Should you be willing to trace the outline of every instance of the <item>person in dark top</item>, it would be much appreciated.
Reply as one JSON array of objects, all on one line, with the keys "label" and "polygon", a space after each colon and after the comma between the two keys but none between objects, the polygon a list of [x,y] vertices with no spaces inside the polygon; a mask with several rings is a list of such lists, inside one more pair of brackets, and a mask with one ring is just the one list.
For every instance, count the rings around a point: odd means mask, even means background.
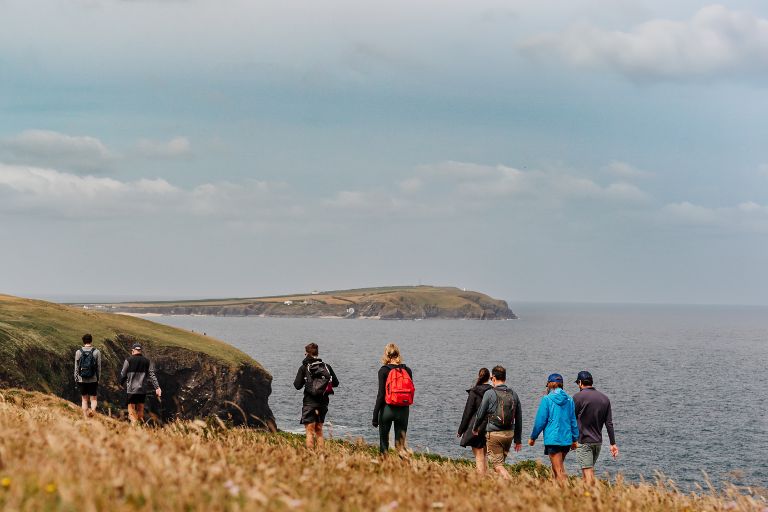
[{"label": "person in dark top", "polygon": [[[102,368],[102,356],[100,351],[96,348],[94,348],[91,334],[85,334],[82,338],[83,347],[75,352],[74,369],[74,378],[80,390],[82,398],[82,409],[84,417],[94,416],[97,407],[97,398],[99,381],[101,376]],[[90,367],[86,368],[87,363]]]},{"label": "person in dark top", "polygon": [[615,458],[618,456],[619,450],[616,443],[612,418],[611,404],[608,396],[593,388],[593,377],[589,371],[580,371],[575,382],[579,385],[580,391],[573,396],[579,431],[579,445],[575,452],[577,458],[581,466],[584,480],[588,483],[594,483],[594,465],[600,453],[602,445],[602,430],[605,425],[609,438],[611,455]]},{"label": "person in dark top", "polygon": [[393,405],[385,402],[388,378],[391,371],[397,369],[404,369],[412,382],[413,374],[411,369],[402,363],[399,347],[395,343],[386,344],[381,361],[383,366],[378,370],[378,391],[373,414],[372,425],[379,429],[380,452],[383,456],[389,452],[389,436],[392,425],[394,424],[396,449],[403,450],[406,446],[406,438],[409,416],[409,405]]},{"label": "person in dark top", "polygon": [[319,346],[315,343],[309,343],[305,348],[305,358],[298,370],[293,386],[298,390],[304,388],[301,416],[300,423],[305,426],[307,448],[323,447],[324,443],[323,426],[327,414],[329,402],[329,392],[324,392],[318,395],[312,392],[312,378],[325,378],[332,388],[339,387],[339,381],[331,366],[319,359]]},{"label": "person in dark top", "polygon": [[120,383],[126,386],[128,398],[128,412],[131,423],[135,425],[144,422],[144,408],[149,385],[155,390],[156,397],[160,398],[162,392],[155,371],[154,364],[142,354],[142,345],[138,343],[133,343],[131,352],[131,356],[125,360],[120,376]]},{"label": "person in dark top", "polygon": [[513,445],[516,453],[522,449],[522,408],[519,398],[515,392],[506,385],[506,369],[498,364],[491,371],[491,383],[493,388],[486,391],[475,415],[474,434],[479,435],[481,429],[485,428],[488,457],[495,472],[505,480],[510,480],[511,476],[504,466],[506,458]]},{"label": "person in dark top", "polygon": [[481,368],[478,373],[477,381],[474,387],[466,390],[468,395],[461,421],[457,434],[457,437],[461,438],[460,445],[463,447],[471,446],[476,462],[477,472],[482,475],[486,474],[487,470],[487,453],[485,431],[485,427],[479,428],[477,437],[473,433],[473,427],[476,413],[482,401],[483,396],[486,391],[492,388],[489,382],[490,378],[490,371],[486,368]]}]

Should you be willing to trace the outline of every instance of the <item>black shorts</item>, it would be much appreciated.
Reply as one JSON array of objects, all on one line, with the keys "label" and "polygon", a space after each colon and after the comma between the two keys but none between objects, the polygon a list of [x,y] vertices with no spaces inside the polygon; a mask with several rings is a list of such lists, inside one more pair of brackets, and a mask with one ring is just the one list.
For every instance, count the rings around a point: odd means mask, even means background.
[{"label": "black shorts", "polygon": [[302,410],[300,424],[320,423],[324,423],[328,408],[327,406],[308,406],[306,405],[302,407]]},{"label": "black shorts", "polygon": [[128,396],[127,403],[130,404],[144,404],[146,400],[146,394],[129,394]]},{"label": "black shorts", "polygon": [[571,449],[571,445],[545,445],[544,455],[551,455],[559,453],[563,453],[565,457]]},{"label": "black shorts", "polygon": [[86,383],[80,382],[78,384],[81,395],[86,396],[97,396],[98,390],[98,382],[92,382]]}]

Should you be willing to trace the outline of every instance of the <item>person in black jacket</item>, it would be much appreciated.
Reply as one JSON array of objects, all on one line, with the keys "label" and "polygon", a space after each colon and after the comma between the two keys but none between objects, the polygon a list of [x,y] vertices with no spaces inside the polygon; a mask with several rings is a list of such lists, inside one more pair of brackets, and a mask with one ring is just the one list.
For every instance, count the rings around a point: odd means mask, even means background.
[{"label": "person in black jacket", "polygon": [[[463,447],[471,446],[476,462],[477,472],[482,475],[486,474],[487,470],[487,455],[485,429],[484,425],[478,425],[478,428],[474,428],[475,416],[486,391],[492,388],[489,382],[490,376],[490,372],[486,367],[479,370],[477,381],[474,387],[466,390],[468,395],[464,411],[458,431],[457,437],[461,438],[460,445]],[[477,436],[473,434],[473,430],[477,430],[479,434]]]},{"label": "person in black jacket", "polygon": [[310,363],[320,363],[327,369],[330,376],[330,382],[333,388],[339,386],[339,381],[331,366],[319,359],[319,349],[317,343],[309,343],[305,348],[305,358],[298,370],[293,386],[298,390],[304,388],[303,401],[300,423],[305,426],[306,434],[306,448],[322,448],[324,444],[323,427],[329,404],[329,393],[325,393],[320,396],[310,393]]},{"label": "person in black jacket", "polygon": [[380,451],[382,455],[387,454],[389,450],[389,434],[393,423],[395,430],[395,443],[396,449],[401,450],[405,448],[409,414],[409,405],[393,405],[385,402],[387,380],[391,371],[398,368],[404,369],[412,381],[413,375],[411,369],[402,363],[399,347],[394,342],[386,345],[381,361],[383,366],[378,370],[378,391],[373,414],[372,425],[379,429]]}]

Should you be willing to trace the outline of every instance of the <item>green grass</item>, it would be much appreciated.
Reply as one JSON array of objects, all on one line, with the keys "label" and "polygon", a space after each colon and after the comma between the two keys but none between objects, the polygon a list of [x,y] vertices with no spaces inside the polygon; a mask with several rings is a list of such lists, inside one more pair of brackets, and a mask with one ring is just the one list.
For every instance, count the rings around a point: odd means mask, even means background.
[{"label": "green grass", "polygon": [[96,342],[106,339],[114,339],[117,334],[126,334],[152,344],[156,347],[177,347],[206,354],[234,365],[244,363],[259,366],[257,362],[244,353],[217,339],[129,316],[105,313],[36,300],[0,295],[0,355],[7,355],[23,348],[39,348],[56,352],[68,351],[81,344],[80,340],[83,334],[90,333]]}]

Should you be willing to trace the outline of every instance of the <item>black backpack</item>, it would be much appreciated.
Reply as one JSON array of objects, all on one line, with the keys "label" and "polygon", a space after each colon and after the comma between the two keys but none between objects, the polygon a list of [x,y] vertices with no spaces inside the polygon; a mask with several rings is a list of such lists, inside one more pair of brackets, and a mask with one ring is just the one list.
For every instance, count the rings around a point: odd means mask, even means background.
[{"label": "black backpack", "polygon": [[89,379],[97,376],[98,370],[98,362],[95,353],[97,349],[92,349],[88,351],[80,350],[80,357],[78,365],[78,373],[80,377]]},{"label": "black backpack", "polygon": [[515,420],[516,400],[514,393],[510,390],[502,390],[494,388],[497,400],[496,410],[488,415],[488,422],[496,426],[501,430],[510,430]]},{"label": "black backpack", "polygon": [[334,393],[332,383],[332,378],[327,365],[319,359],[307,365],[306,369],[307,375],[305,389],[310,396],[323,397]]}]

